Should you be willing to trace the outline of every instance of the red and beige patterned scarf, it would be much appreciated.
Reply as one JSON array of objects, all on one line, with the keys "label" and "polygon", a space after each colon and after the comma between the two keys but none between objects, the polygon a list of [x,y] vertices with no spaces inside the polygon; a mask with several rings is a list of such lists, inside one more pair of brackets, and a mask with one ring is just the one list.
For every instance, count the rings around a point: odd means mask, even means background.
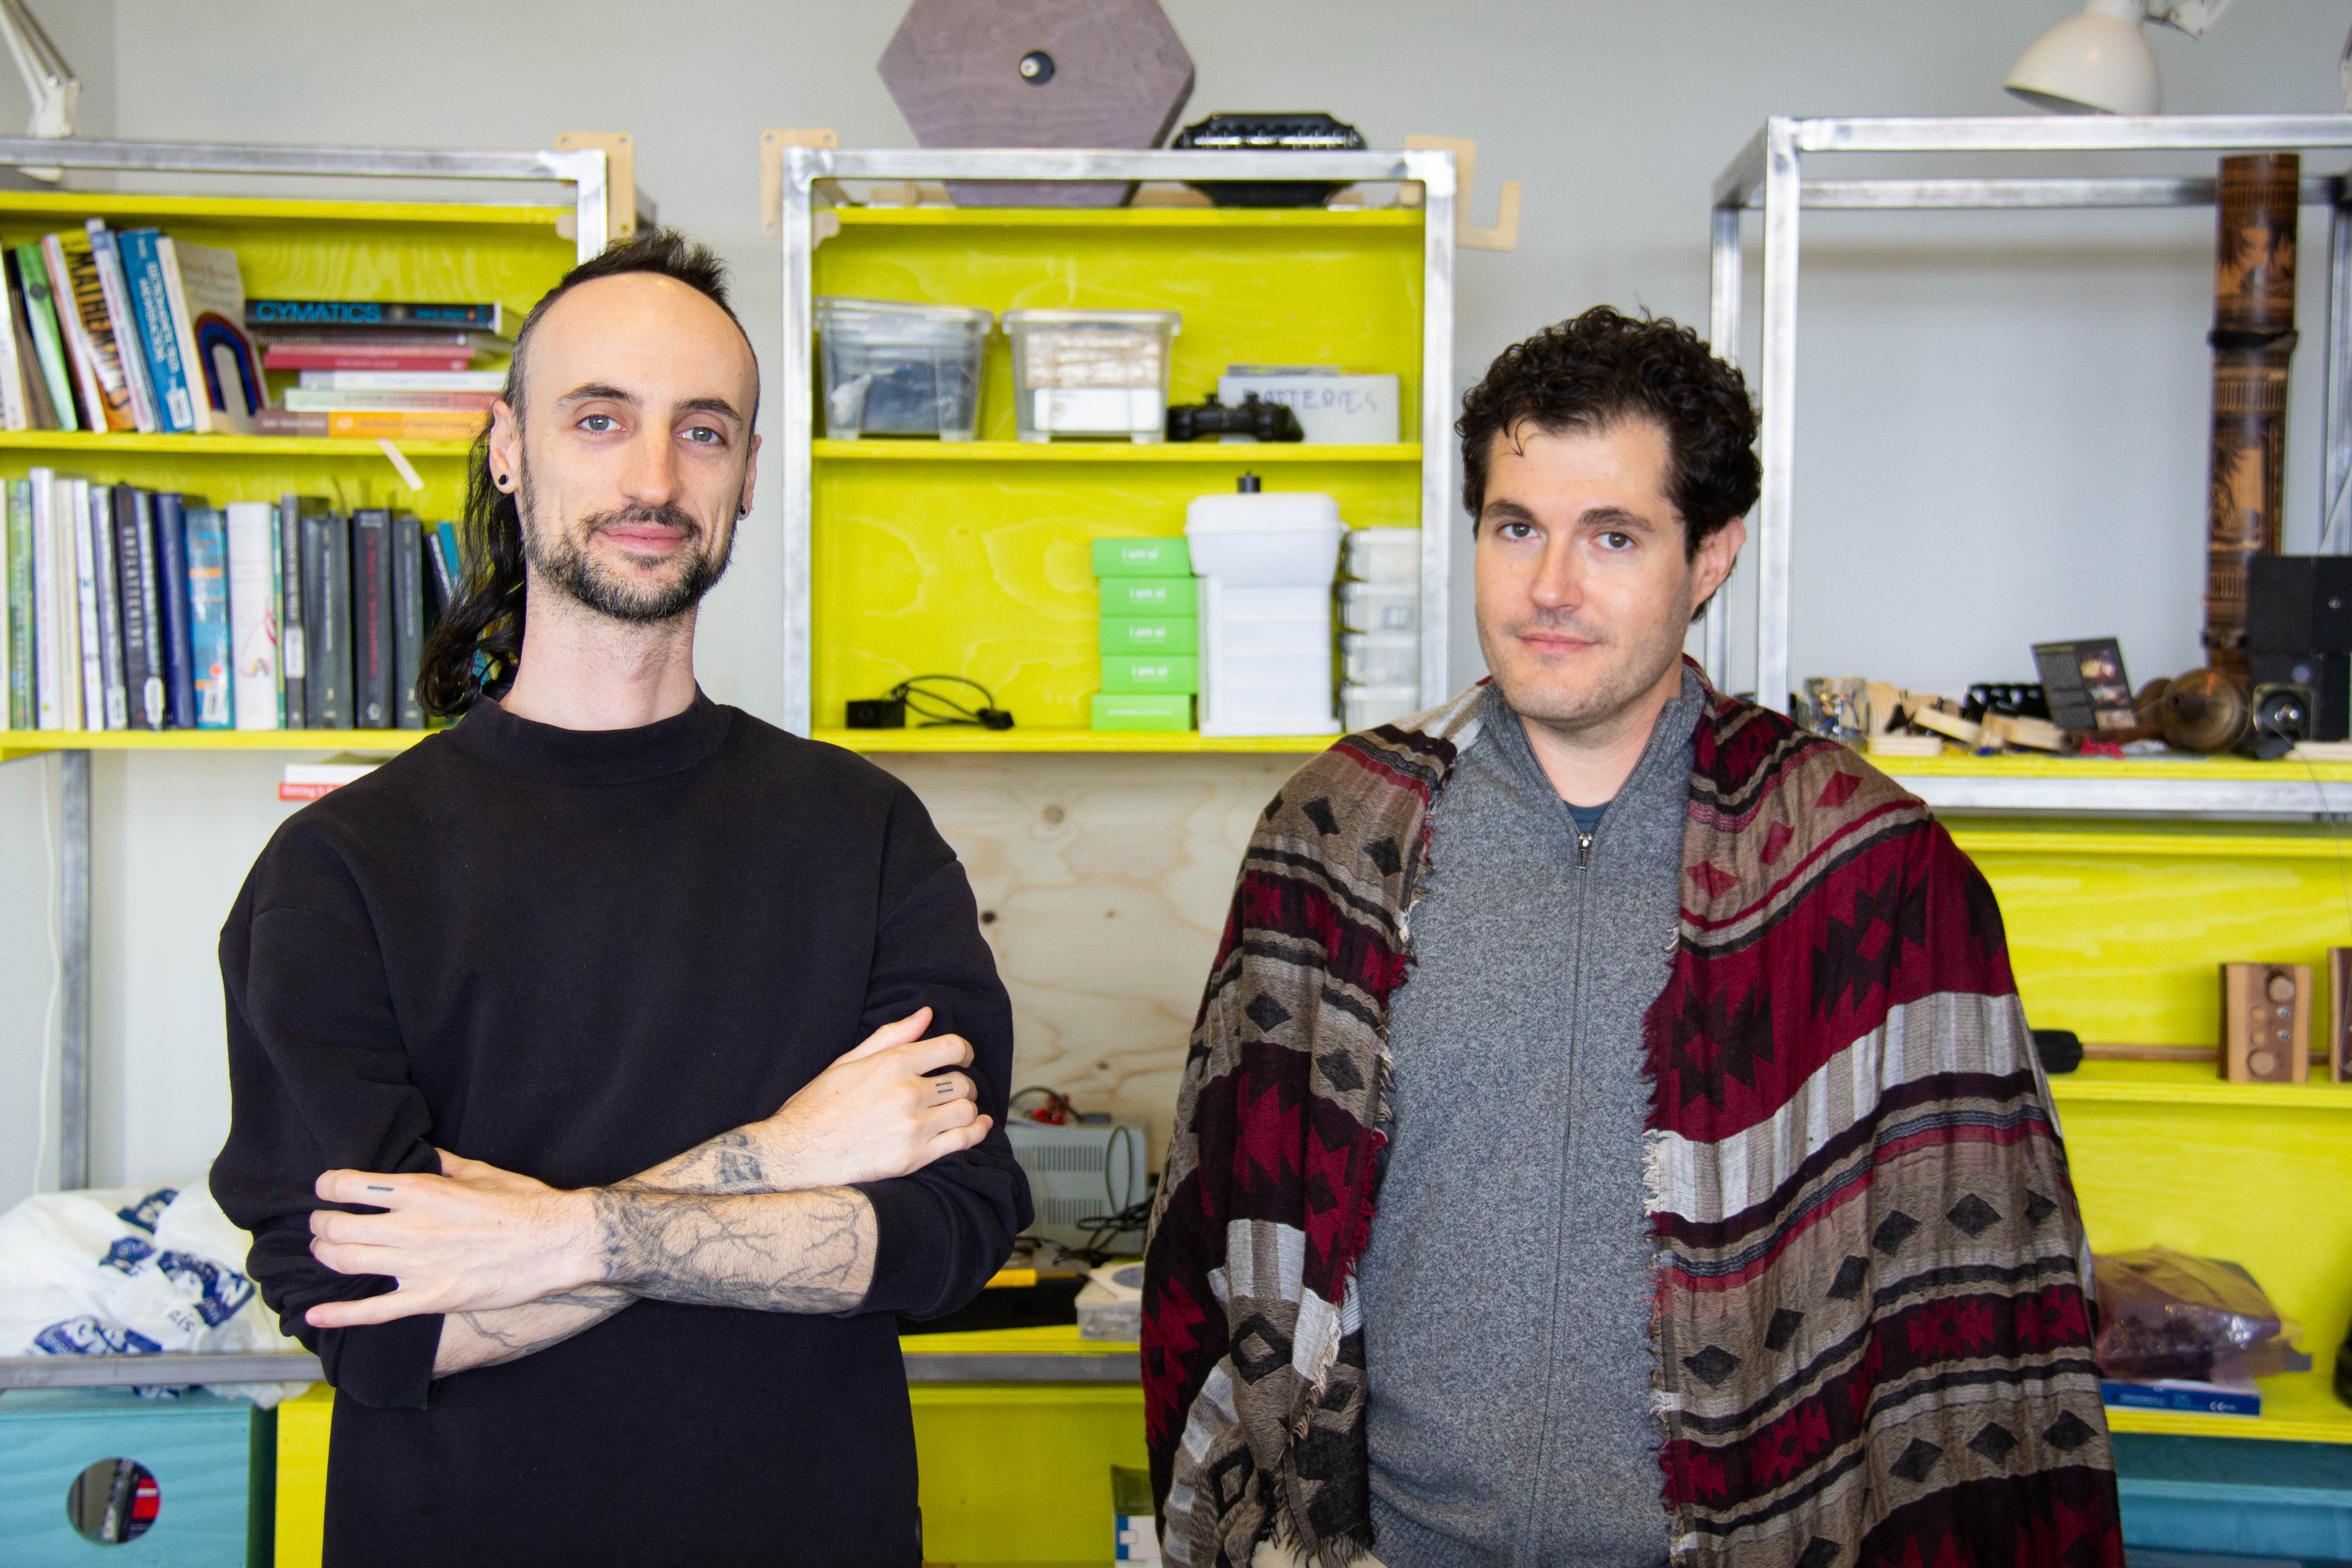
[{"label": "red and beige patterned scarf", "polygon": [[[2120,1568],[2123,1544],[2084,1289],[2087,1264],[2073,1191],[1989,887],[1923,805],[1845,748],[1712,690],[1695,737],[1677,960],[1644,1025],[1652,1099],[1643,1177],[1657,1249],[1653,1399],[1662,1431],[1662,1541],[1678,1563],[1761,1568],[1987,1564]],[[1241,1568],[1269,1537],[1328,1565],[1370,1548],[1363,1336],[1353,1276],[1373,1221],[1385,1140],[1388,1006],[1411,962],[1408,919],[1430,867],[1431,821],[1457,757],[1479,739],[1475,689],[1417,720],[1344,739],[1286,782],[1255,832],[1196,1025],[1149,1247],[1143,1334],[1147,1425],[1168,1561],[1192,1568]]]}]

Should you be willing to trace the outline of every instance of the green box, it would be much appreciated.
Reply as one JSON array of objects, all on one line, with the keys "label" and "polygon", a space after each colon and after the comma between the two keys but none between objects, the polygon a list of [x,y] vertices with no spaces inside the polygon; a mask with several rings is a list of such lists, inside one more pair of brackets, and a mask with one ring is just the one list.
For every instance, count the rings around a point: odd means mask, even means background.
[{"label": "green box", "polygon": [[1198,620],[1191,616],[1127,617],[1106,616],[1099,622],[1099,651],[1103,656],[1175,654],[1195,654],[1198,647]]},{"label": "green box", "polygon": [[1155,655],[1151,656],[1106,656],[1102,660],[1102,690],[1112,693],[1191,694],[1198,691],[1198,658],[1181,655]]},{"label": "green box", "polygon": [[1091,726],[1094,731],[1190,731],[1193,727],[1193,697],[1186,694],[1101,691],[1093,695]]},{"label": "green box", "polygon": [[1100,580],[1100,614],[1104,616],[1134,616],[1151,617],[1195,615],[1197,605],[1197,579],[1187,576],[1153,578],[1137,577],[1105,577]]},{"label": "green box", "polygon": [[1093,573],[1097,578],[1124,577],[1181,577],[1192,574],[1186,539],[1178,536],[1159,538],[1095,539],[1092,542]]}]

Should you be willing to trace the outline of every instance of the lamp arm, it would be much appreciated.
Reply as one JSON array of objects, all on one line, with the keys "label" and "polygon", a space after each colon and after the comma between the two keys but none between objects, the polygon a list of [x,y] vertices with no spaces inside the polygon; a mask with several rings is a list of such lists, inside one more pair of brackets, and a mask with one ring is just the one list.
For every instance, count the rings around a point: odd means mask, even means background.
[{"label": "lamp arm", "polygon": [[2175,28],[2194,37],[2202,38],[2217,23],[2235,0],[2145,0],[2148,19]]},{"label": "lamp arm", "polygon": [[0,28],[32,104],[27,134],[37,139],[60,139],[72,136],[79,81],[23,0],[0,0]]}]

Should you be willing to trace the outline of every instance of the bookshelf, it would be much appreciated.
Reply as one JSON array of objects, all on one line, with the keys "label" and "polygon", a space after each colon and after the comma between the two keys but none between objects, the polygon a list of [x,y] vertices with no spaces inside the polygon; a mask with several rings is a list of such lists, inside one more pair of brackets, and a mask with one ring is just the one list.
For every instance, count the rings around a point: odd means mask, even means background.
[{"label": "bookshelf", "polygon": [[[334,200],[58,189],[0,191],[0,243],[19,244],[97,216],[117,228],[145,225],[236,253],[248,296],[495,300],[523,312],[566,270],[653,216],[653,205],[635,190],[626,138],[568,134],[551,150],[501,151],[315,147],[0,138],[0,169],[47,167],[112,174],[127,184],[186,175],[230,176],[246,184],[294,176],[460,183],[465,191],[559,187],[562,199],[525,204],[468,200]],[[34,432],[0,432],[0,479],[20,478],[36,466],[203,498],[215,505],[299,493],[330,496],[340,509],[395,505],[429,519],[458,516],[470,443],[429,440],[399,444],[424,487],[413,491],[375,441],[279,437]],[[96,752],[394,752],[423,738],[423,731],[0,731],[0,762],[58,756],[64,800],[60,892],[60,1186],[87,1186],[89,1173],[91,758]],[[125,1363],[123,1382],[153,1376]]]},{"label": "bookshelf", "polygon": [[[1217,738],[1092,732],[1087,699],[1100,685],[1090,540],[1180,533],[1186,502],[1256,471],[1269,489],[1329,492],[1350,525],[1422,528],[1422,700],[1444,697],[1448,550],[1454,481],[1450,425],[1454,172],[1451,153],[1262,153],[781,150],[784,281],[785,727],[865,752],[997,753],[1313,752],[1330,737]],[[1388,446],[1015,441],[1009,340],[992,331],[983,355],[979,440],[821,439],[812,389],[812,298],[836,295],[1005,309],[1045,306],[1181,310],[1183,328],[1173,342],[1170,401],[1197,402],[1230,363],[1323,363],[1400,375],[1402,441]],[[978,178],[1202,181],[1239,176],[1418,188],[1420,205],[1254,209],[1179,206],[1026,208],[852,205],[839,183]],[[845,705],[925,672],[962,675],[984,683],[1017,719],[1015,731],[843,731]]]}]

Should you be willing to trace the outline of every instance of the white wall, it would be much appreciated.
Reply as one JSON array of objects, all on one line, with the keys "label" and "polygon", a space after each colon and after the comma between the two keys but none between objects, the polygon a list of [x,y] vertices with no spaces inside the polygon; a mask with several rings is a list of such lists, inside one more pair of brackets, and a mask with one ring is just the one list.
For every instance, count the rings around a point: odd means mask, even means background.
[{"label": "white wall", "polygon": [[[2197,663],[2211,216],[2191,214],[1807,218],[1794,673],[1860,673],[1937,688],[2031,674],[2031,641],[2116,633],[2140,679]],[[1707,192],[1714,175],[1769,113],[2005,113],[1999,80],[2027,41],[2074,8],[2071,0],[1887,5],[1858,0],[1583,0],[1549,4],[1164,0],[1199,68],[1188,118],[1221,109],[1328,109],[1390,147],[1412,132],[1477,137],[1486,223],[1498,178],[1521,180],[1528,202],[1519,250],[1461,258],[1457,361],[1465,383],[1507,342],[1596,301],[1706,322]],[[184,0],[34,0],[89,82],[85,125],[134,137],[541,146],[563,129],[629,130],[664,218],[714,244],[735,266],[742,315],[773,364],[778,259],[759,228],[757,136],[767,126],[833,126],[848,144],[906,145],[910,137],[871,68],[898,17],[898,5],[413,3],[394,9]],[[212,942],[247,862],[287,810],[273,799],[274,760],[164,756],[100,763],[99,1180],[189,1174],[209,1159],[226,1121]],[[2252,0],[2204,42],[2156,35],[2174,110],[2331,110],[2341,101],[2335,65],[2352,5]],[[34,763],[0,768],[0,1205],[25,1191],[41,994],[42,877]],[[704,622],[702,664],[712,692],[772,718],[780,710],[777,508],[764,494]],[[2291,547],[2308,547],[2315,510],[2318,296],[2308,287],[2290,458]],[[1454,676],[1478,673],[1461,547]],[[2314,224],[2305,277],[2315,284],[2326,244]]]}]

